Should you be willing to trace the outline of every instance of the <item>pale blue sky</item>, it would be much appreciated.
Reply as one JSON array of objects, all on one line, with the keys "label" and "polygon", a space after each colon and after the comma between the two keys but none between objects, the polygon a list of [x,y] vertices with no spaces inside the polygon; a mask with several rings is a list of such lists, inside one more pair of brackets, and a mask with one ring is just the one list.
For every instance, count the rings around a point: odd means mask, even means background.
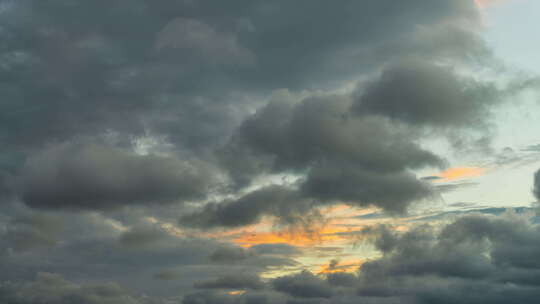
[{"label": "pale blue sky", "polygon": [[[477,165],[488,168],[487,175],[469,180],[480,184],[443,194],[444,201],[449,204],[456,202],[473,202],[480,205],[507,206],[526,205],[534,200],[532,193],[532,175],[540,166],[540,152],[530,152],[520,151],[526,146],[540,143],[540,120],[538,116],[540,112],[540,102],[537,94],[531,93],[516,97],[505,106],[497,111],[496,116],[497,127],[494,139],[494,146],[501,154],[506,146],[514,151],[507,150],[504,156],[508,158],[516,158],[516,161],[503,165],[494,163],[491,157],[481,155],[457,159],[452,166],[473,166]],[[540,73],[540,41],[538,33],[540,26],[540,1],[534,0],[500,0],[483,9],[485,27],[484,36],[490,46],[494,49],[495,55],[501,59],[510,67],[531,75]]]},{"label": "pale blue sky", "polygon": [[534,0],[502,0],[485,8],[484,10],[486,26],[487,26],[485,36],[488,41],[495,49],[498,55],[499,55],[510,63],[513,63],[524,69],[533,71],[540,72],[540,40],[538,34],[540,27],[540,1]]}]

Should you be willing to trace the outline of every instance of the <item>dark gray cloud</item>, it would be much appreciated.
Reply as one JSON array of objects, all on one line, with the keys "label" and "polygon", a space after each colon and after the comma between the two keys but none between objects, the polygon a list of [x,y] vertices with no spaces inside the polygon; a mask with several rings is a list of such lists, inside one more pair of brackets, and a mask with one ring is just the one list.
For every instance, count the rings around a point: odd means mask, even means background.
[{"label": "dark gray cloud", "polygon": [[249,292],[240,296],[229,295],[223,292],[205,291],[203,292],[199,292],[186,295],[183,299],[182,304],[283,304],[287,303],[286,298],[276,293],[267,292],[263,293],[259,292]]},{"label": "dark gray cloud", "polygon": [[411,124],[447,128],[485,128],[485,123],[492,107],[499,99],[500,94],[493,84],[478,82],[474,79],[458,75],[450,68],[419,60],[411,60],[398,63],[388,67],[384,70],[378,80],[365,88],[354,105],[354,110],[361,114],[370,113],[380,115]]},{"label": "dark gray cloud", "polygon": [[305,212],[311,208],[311,203],[302,197],[298,192],[282,186],[270,186],[249,193],[235,200],[208,204],[201,210],[195,213],[186,215],[180,219],[180,224],[186,226],[206,228],[229,227],[235,227],[247,225],[255,223],[265,215],[272,215],[281,217],[285,220],[293,220],[295,215],[301,212]]},{"label": "dark gray cloud", "polygon": [[276,279],[272,281],[272,285],[276,290],[296,297],[307,298],[330,298],[333,294],[333,290],[328,286],[324,280],[308,272],[303,272],[296,275],[285,276]]},{"label": "dark gray cloud", "polygon": [[527,213],[523,213],[518,216],[465,215],[442,226],[419,225],[406,232],[399,233],[386,226],[365,230],[364,233],[373,237],[374,245],[383,255],[379,258],[372,259],[363,264],[358,274],[336,273],[324,277],[305,272],[273,279],[270,283],[271,288],[288,296],[287,303],[385,303],[484,303],[486,299],[498,303],[516,302],[523,303],[533,302],[540,293],[540,266],[536,260],[540,247],[536,245],[540,236],[537,225],[531,223]]},{"label": "dark gray cloud", "polygon": [[202,166],[197,167],[193,164],[166,157],[148,155],[142,156],[98,144],[84,144],[72,143],[51,147],[28,159],[21,172],[19,189],[21,198],[27,205],[39,208],[94,209],[109,209],[128,204],[155,203],[200,199],[205,197],[211,178],[210,171]]},{"label": "dark gray cloud", "polygon": [[[153,227],[133,227],[126,231],[118,226],[122,224],[106,217],[73,215],[74,224],[61,217],[57,220],[63,231],[49,233],[44,229],[41,234],[60,241],[44,243],[40,240],[28,239],[21,247],[20,240],[10,236],[15,234],[22,235],[19,231],[26,227],[12,226],[8,232],[0,234],[0,282],[9,281],[13,279],[30,281],[38,271],[61,273],[66,278],[75,282],[116,282],[138,293],[144,293],[156,298],[166,298],[182,295],[191,292],[195,283],[207,283],[218,278],[225,277],[231,273],[244,273],[250,276],[243,281],[235,281],[239,288],[241,284],[257,289],[263,287],[261,282],[257,283],[257,274],[271,267],[291,266],[293,262],[284,255],[267,256],[260,254],[250,253],[246,258],[230,263],[221,262],[217,263],[209,261],[208,257],[224,245],[208,239],[186,238],[171,235],[157,225]],[[88,222],[89,218],[96,219],[95,228],[104,230],[109,225],[107,234],[96,233]],[[79,231],[77,226],[86,225],[89,231]],[[0,229],[4,230],[4,223],[0,223]],[[73,227],[76,231],[69,231]],[[32,246],[26,246],[31,242]]]},{"label": "dark gray cloud", "polygon": [[[350,0],[339,6],[327,4],[323,1],[290,3],[240,0],[226,5],[216,5],[214,1],[166,1],[158,3],[144,0],[110,2],[98,1],[48,2],[30,0],[26,1],[4,1],[1,21],[3,45],[1,58],[3,74],[1,90],[7,101],[2,106],[2,133],[3,142],[23,146],[31,146],[53,140],[68,140],[75,135],[87,134],[94,135],[111,129],[126,134],[143,134],[148,129],[168,136],[183,148],[204,150],[226,136],[238,121],[242,103],[235,93],[241,91],[257,94],[284,87],[299,89],[324,86],[373,68],[372,54],[382,54],[375,46],[393,41],[408,45],[406,53],[415,53],[420,49],[443,56],[470,53],[479,47],[464,42],[476,39],[442,39],[446,45],[435,43],[430,46],[422,38],[411,44],[410,36],[417,37],[425,36],[417,27],[443,21],[449,24],[476,23],[478,18],[474,5],[467,0],[434,2],[422,0],[397,5],[390,0],[358,3]],[[302,17],[307,7],[311,8],[310,18]],[[464,36],[476,37],[474,32],[462,31]],[[381,62],[394,55],[386,55],[376,61]],[[443,54],[439,49],[458,49]],[[384,48],[395,49],[395,44]]]},{"label": "dark gray cloud", "polygon": [[219,263],[233,263],[238,262],[244,260],[249,257],[249,252],[242,248],[233,246],[222,246],[215,250],[209,257],[211,261]]},{"label": "dark gray cloud", "polygon": [[[363,276],[331,275],[326,278],[304,273],[271,280],[269,285],[258,277],[263,271],[285,266],[300,267],[292,258],[302,251],[287,245],[266,244],[245,249],[203,238],[184,226],[200,228],[229,228],[252,224],[267,216],[279,217],[280,223],[306,223],[319,219],[313,207],[335,203],[378,207],[389,213],[404,213],[413,202],[432,197],[434,189],[411,173],[416,169],[445,166],[445,160],[422,145],[426,135],[444,136],[455,143],[464,143],[461,137],[486,126],[498,93],[491,84],[465,77],[446,67],[490,67],[494,59],[478,33],[480,18],[472,0],[370,0],[364,1],[346,0],[338,5],[322,0],[151,1],[147,0],[90,1],[0,0],[0,243],[0,302],[17,304],[118,303],[180,303],[211,303],[432,303],[458,302],[454,290],[469,295],[465,302],[474,303],[482,293],[493,301],[513,297],[520,302],[536,292],[538,263],[527,256],[538,253],[530,226],[493,221],[470,220],[447,226],[441,234],[426,228],[403,235],[373,232],[384,257],[367,263],[364,272],[375,279],[367,285]],[[266,186],[272,174],[289,176],[296,181]],[[252,288],[243,295],[230,295],[217,289]],[[334,91],[358,82],[358,90],[352,94]],[[494,243],[494,248],[484,246],[484,239]],[[229,277],[231,273],[247,274],[241,278]],[[512,89],[531,86],[523,81]],[[467,286],[474,286],[478,292],[467,293]],[[193,285],[207,290],[193,292]],[[472,122],[474,128],[461,127]]]},{"label": "dark gray cloud", "polygon": [[[10,144],[29,146],[55,140],[69,140],[72,136],[97,134],[111,130],[134,135],[144,134],[151,124],[152,129],[173,132],[173,126],[165,120],[155,121],[156,116],[166,112],[170,118],[190,118],[190,123],[195,123],[205,116],[212,116],[215,121],[223,121],[225,127],[232,115],[225,105],[203,106],[212,98],[198,98],[194,84],[205,79],[212,83],[210,75],[222,68],[226,70],[238,64],[215,67],[206,58],[221,58],[219,62],[232,62],[231,57],[244,56],[245,50],[236,43],[235,32],[215,30],[216,24],[208,25],[206,21],[176,13],[168,16],[159,11],[164,7],[142,0],[128,4],[122,1],[112,4],[105,1],[63,3],[32,1],[17,1],[7,5],[1,20],[3,38],[6,43],[2,50],[3,81],[1,90],[9,97],[7,103],[2,103],[2,130],[17,130],[18,136],[13,136],[11,132],[2,132],[3,141]],[[197,136],[188,132],[174,138],[189,145],[195,145],[219,134],[219,129],[200,129]],[[194,77],[203,66],[203,77]],[[174,127],[187,126],[185,121]],[[214,56],[217,50],[222,50],[220,56]],[[95,23],[95,16],[100,16],[100,22]],[[192,115],[182,115],[187,110]]]},{"label": "dark gray cloud", "polygon": [[[272,160],[272,167],[268,170],[297,170],[305,168],[324,160],[335,161],[339,160],[369,170],[386,172],[428,166],[437,166],[442,164],[442,160],[431,152],[424,150],[417,144],[414,132],[395,128],[387,122],[373,117],[359,118],[350,116],[351,99],[347,96],[331,95],[304,99],[298,103],[286,99],[273,101],[245,121],[225,152],[234,155],[240,155],[252,153],[261,154],[262,160],[266,156]],[[257,174],[265,169],[259,165]],[[240,170],[245,171],[242,166]]]},{"label": "dark gray cloud", "polygon": [[155,279],[164,280],[177,280],[182,278],[182,276],[177,272],[169,270],[165,270],[155,274],[154,277]]},{"label": "dark gray cloud", "polygon": [[5,229],[1,235],[4,239],[3,243],[1,247],[5,247],[10,248],[16,252],[23,252],[38,248],[51,247],[55,246],[60,240],[61,231],[63,228],[62,221],[58,216],[43,214],[27,213],[29,214],[20,214],[10,219],[5,225]]},{"label": "dark gray cloud", "polygon": [[182,295],[192,292],[195,283],[209,281],[235,273],[241,273],[257,278],[258,273],[281,267],[292,267],[296,265],[288,252],[283,252],[246,249],[193,234],[179,234],[180,230],[171,223],[165,224],[164,220],[150,217],[139,218],[123,210],[105,213],[91,212],[54,211],[29,208],[21,203],[15,203],[8,206],[0,206],[0,282],[14,281],[18,282],[33,281],[37,272],[45,272],[61,274],[66,280],[83,283],[115,282],[138,294],[147,294],[149,299],[167,298],[170,302]]},{"label": "dark gray cloud", "polygon": [[102,303],[105,304],[150,304],[159,302],[143,297],[134,295],[116,284],[112,283],[108,283],[89,285],[80,285],[66,280],[61,276],[57,274],[45,273],[38,273],[35,281],[16,283],[7,282],[0,285],[0,299],[3,303],[32,304],[44,303],[59,304],[79,303],[84,304]]},{"label": "dark gray cloud", "polygon": [[[277,278],[270,281],[266,289],[272,288],[286,296],[276,303],[371,303],[375,304],[400,303],[484,303],[485,299],[498,303],[503,303],[515,301],[522,303],[532,302],[539,293],[540,279],[540,265],[536,260],[540,247],[536,245],[540,237],[538,225],[534,223],[534,214],[530,208],[521,208],[514,211],[479,214],[473,210],[450,221],[445,221],[430,225],[423,224],[414,226],[406,232],[398,232],[391,227],[382,225],[374,228],[364,229],[363,234],[370,237],[374,245],[381,253],[380,257],[371,259],[365,262],[357,274],[339,273],[317,276],[305,271],[297,274]],[[217,297],[218,293],[199,293],[196,298]],[[245,303],[243,298],[225,298],[232,303]],[[193,295],[185,299],[192,299]]]},{"label": "dark gray cloud", "polygon": [[155,227],[136,227],[122,234],[119,241],[123,245],[129,247],[140,247],[151,246],[167,237],[163,230],[161,230]]},{"label": "dark gray cloud", "polygon": [[257,275],[249,274],[236,274],[234,275],[229,275],[205,281],[197,282],[194,285],[195,288],[202,289],[249,289],[258,290],[264,288],[264,284]]},{"label": "dark gray cloud", "polygon": [[[413,60],[401,62],[383,72],[383,76],[365,89],[358,98],[345,95],[322,95],[309,97],[299,101],[289,94],[283,93],[276,96],[265,106],[243,122],[230,141],[219,153],[222,162],[235,182],[240,187],[250,184],[255,177],[270,173],[295,174],[304,175],[299,184],[301,195],[323,203],[342,201],[355,205],[364,206],[373,205],[395,213],[403,213],[412,202],[432,197],[434,191],[427,183],[413,175],[409,170],[427,167],[444,167],[445,160],[428,150],[423,149],[419,142],[425,135],[426,130],[438,129],[443,130],[448,141],[458,148],[470,140],[460,136],[461,129],[477,128],[488,133],[489,115],[490,109],[499,101],[498,92],[494,85],[459,76],[448,68],[423,61]],[[487,142],[487,138],[483,135],[474,142]],[[228,204],[227,211],[234,207],[240,205]],[[259,207],[257,214],[266,213]],[[206,209],[218,207],[211,205]]]},{"label": "dark gray cloud", "polygon": [[409,205],[413,202],[428,198],[433,196],[433,191],[430,185],[417,179],[416,176],[409,172],[387,173],[381,173],[356,169],[344,166],[340,167],[329,165],[323,167],[313,168],[306,181],[302,186],[302,191],[308,195],[329,202],[336,201],[341,201],[349,203],[353,205],[365,207],[372,205],[383,208],[386,211],[393,213],[404,213]]},{"label": "dark gray cloud", "polygon": [[[1,141],[8,147],[1,157],[12,160],[4,165],[7,176],[38,156],[36,150],[45,144],[68,141],[81,136],[98,137],[113,134],[117,145],[131,146],[134,138],[148,135],[161,138],[183,159],[192,152],[211,161],[214,148],[222,146],[251,109],[260,107],[262,100],[273,90],[283,88],[293,90],[330,88],[378,69],[381,64],[403,57],[421,57],[429,61],[440,59],[463,62],[481,56],[486,59],[487,49],[476,33],[479,20],[475,6],[469,1],[417,1],[397,5],[388,1],[347,2],[342,5],[329,5],[323,1],[290,3],[282,0],[271,4],[262,1],[240,1],[218,6],[212,1],[167,1],[160,3],[138,0],[128,5],[122,1],[112,4],[105,1],[61,3],[30,1],[6,2],[0,22],[5,43],[1,59],[7,76],[1,86],[9,101],[2,108],[4,115]],[[297,105],[269,105],[242,124],[231,142],[218,152],[221,163],[231,173],[235,188],[249,184],[254,176],[270,172],[306,172],[322,160],[345,160],[337,167],[353,165],[377,175],[379,171],[393,171],[402,178],[405,174],[404,170],[442,164],[441,158],[421,148],[409,130],[399,130],[373,118],[351,118],[347,112],[351,102],[347,96],[312,97]],[[64,189],[23,189],[23,198],[33,207],[51,205],[63,208],[69,199],[89,209],[89,190],[98,194],[93,205],[99,208],[121,201],[168,200],[201,198],[199,185],[177,180],[180,185],[174,194],[165,181],[151,190],[133,184],[140,192],[117,189],[120,185],[101,187],[91,183],[82,190],[71,184],[74,194]],[[412,200],[426,196],[425,187],[417,181],[394,210],[403,211]],[[363,205],[380,203],[370,197],[356,195],[351,199]],[[308,5],[310,18],[300,17]],[[334,198],[349,197],[351,192]],[[389,207],[385,200],[381,199],[384,208]]]},{"label": "dark gray cloud", "polygon": [[[529,302],[538,295],[539,274],[538,265],[533,257],[537,254],[538,246],[534,245],[539,236],[537,227],[521,219],[508,219],[483,216],[465,216],[446,226],[438,233],[433,227],[421,226],[402,235],[396,235],[386,230],[382,229],[375,245],[385,254],[381,259],[368,262],[361,267],[358,294],[362,296],[383,297],[396,297],[409,300],[413,303],[452,303],[456,301],[467,303],[483,303],[487,298],[501,304],[506,301]],[[443,293],[440,288],[446,286]]]},{"label": "dark gray cloud", "polygon": [[327,275],[327,280],[330,285],[336,286],[353,287],[357,282],[357,277],[355,274],[347,273],[342,273],[339,272],[335,273],[331,273]]},{"label": "dark gray cloud", "polygon": [[285,96],[270,103],[244,122],[229,144],[222,152],[224,162],[233,178],[241,185],[266,172],[287,173],[296,173],[307,172],[304,180],[300,182],[301,195],[321,202],[345,201],[352,204],[363,206],[374,205],[393,212],[404,212],[411,202],[429,197],[432,192],[428,184],[417,179],[409,170],[419,168],[432,166],[439,167],[444,165],[444,160],[419,145],[414,131],[395,128],[387,121],[374,117],[358,117],[350,114],[351,100],[348,96],[334,96],[311,97],[296,103]]},{"label": "dark gray cloud", "polygon": [[233,304],[238,301],[236,299],[229,296],[223,293],[212,292],[208,292],[199,292],[186,295],[183,299],[182,304]]}]

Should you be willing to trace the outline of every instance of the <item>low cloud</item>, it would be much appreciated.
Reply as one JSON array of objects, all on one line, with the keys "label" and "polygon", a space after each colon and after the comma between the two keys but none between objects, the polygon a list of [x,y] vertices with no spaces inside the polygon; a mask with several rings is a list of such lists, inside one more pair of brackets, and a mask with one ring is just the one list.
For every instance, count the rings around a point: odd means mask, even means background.
[{"label": "low cloud", "polygon": [[44,303],[67,304],[75,302],[80,303],[126,304],[143,303],[152,304],[152,300],[132,294],[118,285],[113,283],[98,284],[92,285],[80,285],[66,280],[61,276],[57,274],[45,273],[38,273],[35,281],[16,283],[11,283],[5,282],[0,285],[0,300],[4,303],[18,303],[33,304]]},{"label": "low cloud", "polygon": [[87,144],[70,143],[51,147],[28,159],[22,170],[20,178],[20,197],[27,205],[38,208],[61,209],[86,209],[90,210],[113,209],[124,205],[135,204],[163,203],[199,199],[204,198],[207,193],[211,174],[207,169],[166,157],[148,155],[144,156],[97,144]]},{"label": "low cloud", "polygon": [[257,275],[243,274],[238,274],[234,275],[230,275],[221,277],[214,279],[209,280],[195,283],[193,287],[200,289],[247,289],[258,290],[263,288],[264,284]]}]

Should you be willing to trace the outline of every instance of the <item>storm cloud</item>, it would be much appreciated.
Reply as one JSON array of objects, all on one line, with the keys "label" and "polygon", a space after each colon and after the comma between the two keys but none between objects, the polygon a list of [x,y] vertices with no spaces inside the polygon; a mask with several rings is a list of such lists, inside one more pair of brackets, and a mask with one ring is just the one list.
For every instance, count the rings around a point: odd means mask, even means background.
[{"label": "storm cloud", "polygon": [[[343,200],[360,206],[375,205],[393,212],[404,212],[412,202],[430,197],[431,193],[424,183],[415,179],[409,170],[444,165],[444,159],[421,146],[418,131],[398,127],[379,115],[396,118],[391,109],[397,101],[377,96],[380,91],[401,91],[406,87],[408,122],[419,125],[428,121],[449,124],[436,113],[427,113],[429,103],[446,115],[459,116],[443,106],[472,105],[462,109],[461,117],[469,122],[484,113],[491,104],[483,101],[489,93],[475,92],[484,87],[480,82],[469,89],[444,68],[434,67],[438,60],[475,65],[478,59],[490,60],[489,50],[477,33],[480,23],[477,9],[471,1],[415,1],[404,5],[388,1],[348,2],[341,5],[330,5],[323,1],[290,3],[286,2],[236,1],[227,5],[218,5],[212,1],[167,1],[158,3],[138,0],[133,2],[75,1],[71,2],[5,1],[1,22],[5,41],[2,58],[5,77],[1,88],[7,98],[2,105],[2,141],[5,147],[2,159],[2,185],[10,189],[14,178],[20,179],[16,195],[30,206],[43,208],[108,209],[115,206],[206,199],[211,177],[228,174],[229,180],[211,189],[239,191],[251,184],[256,177],[277,173],[305,175],[303,184],[297,184],[300,200]],[[360,102],[348,94],[316,94],[298,99],[278,96],[265,105],[268,96],[280,88],[291,92],[327,90],[342,82],[354,82],[360,77],[375,75],[379,67],[395,61],[419,63],[411,67],[402,65],[389,69]],[[91,160],[82,147],[79,161],[92,164],[92,168],[77,168],[70,156],[55,162],[51,145],[76,141],[81,137],[106,139],[112,155]],[[128,157],[139,139],[148,137],[158,140],[157,146],[168,149],[170,159],[149,155]],[[446,84],[445,99],[431,100],[430,90],[419,86],[427,78],[427,88]],[[367,188],[353,192],[343,181],[340,169]],[[223,172],[201,172],[200,161],[211,163]],[[37,174],[40,158],[56,167]],[[310,6],[310,18],[299,17]],[[402,82],[405,73],[413,74],[409,82]],[[389,193],[388,197],[375,197],[382,192]],[[59,176],[44,176],[58,171]]]},{"label": "storm cloud", "polygon": [[52,147],[28,159],[22,170],[20,181],[21,197],[24,202],[30,206],[40,208],[97,209],[105,209],[112,208],[126,204],[157,203],[197,199],[204,198],[211,178],[210,171],[202,167],[197,168],[191,164],[166,157],[137,155],[113,148],[95,144],[79,144],[75,143]]},{"label": "storm cloud", "polygon": [[0,285],[0,299],[5,303],[21,303],[30,304],[45,303],[66,304],[75,302],[80,303],[128,304],[137,303],[156,303],[151,300],[135,296],[130,293],[116,284],[112,283],[89,285],[80,285],[66,280],[61,276],[57,274],[45,273],[39,273],[34,281],[19,283],[4,283]]},{"label": "storm cloud", "polygon": [[499,93],[492,85],[459,76],[449,68],[427,63],[423,61],[409,61],[398,63],[385,69],[378,80],[366,88],[354,105],[356,111],[362,114],[371,113],[411,124],[426,126],[464,128],[479,128],[484,127],[485,117],[489,116],[491,107],[499,101]]},{"label": "storm cloud", "polygon": [[270,186],[250,193],[235,200],[208,204],[201,210],[185,216],[180,219],[180,224],[188,226],[205,228],[224,227],[235,227],[249,225],[255,223],[265,215],[272,215],[281,217],[285,220],[299,213],[305,212],[311,208],[311,202],[301,197],[298,192],[285,187],[275,186]]},{"label": "storm cloud", "polygon": [[[537,219],[523,212],[466,216],[468,212],[440,213],[405,222],[404,218],[416,205],[434,209],[442,193],[470,183],[435,184],[441,180],[420,178],[452,165],[453,157],[467,148],[488,150],[493,131],[495,111],[510,97],[536,82],[515,81],[483,38],[484,21],[474,0],[345,0],[338,3],[322,0],[241,0],[227,1],[205,0],[92,0],[0,0],[0,279],[0,301],[12,304],[67,303],[147,304],[178,303],[190,304],[389,303],[526,303],[539,296],[540,265],[535,259],[540,253]],[[348,232],[334,232],[324,216],[336,207],[356,211],[368,208],[386,220],[403,220],[403,226],[352,227],[347,223],[338,224]],[[357,257],[335,244],[327,247],[304,235],[280,236],[299,227],[321,238],[336,238],[342,233],[360,238],[371,258]],[[333,254],[347,254],[363,267],[356,273],[317,273],[316,268],[338,259]],[[532,192],[540,200],[540,171],[536,174]],[[504,73],[510,85],[493,77]],[[447,222],[446,214],[455,214],[457,218]]]}]

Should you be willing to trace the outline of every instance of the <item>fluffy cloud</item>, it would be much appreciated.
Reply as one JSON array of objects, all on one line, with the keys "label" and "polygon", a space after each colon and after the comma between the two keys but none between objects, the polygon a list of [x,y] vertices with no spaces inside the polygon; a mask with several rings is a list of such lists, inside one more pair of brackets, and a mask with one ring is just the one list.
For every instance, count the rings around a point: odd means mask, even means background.
[{"label": "fluffy cloud", "polygon": [[20,190],[22,200],[30,206],[40,208],[95,209],[109,209],[126,204],[157,203],[205,198],[211,178],[210,171],[202,167],[197,168],[191,164],[179,161],[171,158],[147,155],[143,156],[125,152],[119,149],[96,144],[80,144],[76,143],[51,147],[28,159],[23,168],[20,179]]},{"label": "fluffy cloud", "polygon": [[[284,295],[285,299],[271,298],[278,303],[353,303],[362,302],[378,304],[383,303],[484,303],[486,299],[499,303],[514,301],[525,303],[530,302],[539,295],[540,273],[540,266],[536,260],[540,247],[536,245],[540,236],[537,224],[531,224],[531,214],[512,215],[508,214],[499,216],[485,215],[466,215],[442,226],[420,224],[406,232],[396,232],[386,226],[365,230],[366,234],[372,236],[373,243],[382,255],[363,264],[357,274],[340,273],[330,274],[325,277],[305,272],[281,277],[271,280],[268,287]],[[233,303],[245,303],[239,298],[226,298]]]},{"label": "fluffy cloud", "polygon": [[[472,1],[431,1],[421,0],[399,5],[387,0],[358,3],[351,1],[338,6],[323,1],[291,3],[284,1],[272,2],[239,0],[225,5],[217,5],[212,1],[169,1],[154,3],[145,0],[109,2],[105,1],[74,1],[70,2],[12,1],[3,1],[2,34],[4,45],[0,59],[4,76],[1,91],[8,101],[2,104],[2,137],[5,144],[32,146],[54,140],[66,140],[81,134],[91,135],[112,129],[125,134],[141,134],[148,128],[167,135],[183,148],[206,149],[228,133],[237,122],[241,100],[233,95],[239,90],[255,93],[286,87],[303,89],[334,82],[337,74],[346,79],[365,70],[373,60],[372,56],[383,52],[374,49],[391,41],[402,41],[384,49],[392,49],[405,43],[409,44],[407,53],[416,53],[420,47],[426,53],[439,53],[436,49],[458,49],[459,55],[478,48],[473,39],[446,39],[443,47],[438,43],[428,47],[411,45],[409,36],[423,36],[416,26],[437,23],[442,20],[449,24],[463,23],[474,24],[478,19]],[[302,17],[306,7],[310,8],[311,18]],[[462,36],[475,37],[473,31],[462,31]],[[100,16],[100,22],[95,23],[95,16]],[[416,39],[424,44],[427,39]],[[389,55],[376,61],[385,61]]]},{"label": "fluffy cloud", "polygon": [[[150,1],[146,0],[86,1],[0,0],[0,146],[0,303],[178,303],[415,303],[478,302],[482,295],[486,301],[525,301],[528,296],[537,296],[538,274],[536,225],[486,217],[468,217],[439,229],[423,227],[399,235],[385,228],[369,231],[382,255],[366,263],[359,274],[332,274],[324,277],[305,272],[268,280],[260,278],[263,272],[283,267],[302,268],[293,258],[306,250],[283,244],[263,244],[247,249],[228,244],[234,234],[220,234],[223,230],[254,224],[269,215],[285,224],[310,222],[318,207],[341,203],[357,207],[377,207],[387,213],[404,214],[413,203],[432,198],[437,189],[415,175],[414,170],[445,167],[446,159],[430,149],[424,140],[442,138],[455,142],[475,131],[486,137],[491,112],[506,95],[490,82],[464,74],[478,66],[490,68],[495,59],[479,34],[481,19],[472,0],[345,0],[339,4],[323,0]],[[232,289],[246,290],[245,294],[227,294]],[[539,197],[538,173],[533,191]],[[219,229],[204,232],[185,228]]]},{"label": "fluffy cloud", "polygon": [[276,279],[272,282],[273,286],[276,290],[296,297],[307,298],[328,298],[332,297],[333,291],[323,280],[308,272],[303,272],[297,275],[281,277]]},{"label": "fluffy cloud", "polygon": [[264,215],[273,215],[286,219],[292,217],[300,212],[304,212],[311,207],[311,203],[300,196],[298,192],[281,186],[269,186],[269,187],[254,191],[236,200],[225,202],[207,204],[203,209],[195,213],[187,215],[180,219],[180,224],[195,227],[235,227],[248,225],[257,222]]},{"label": "fluffy cloud", "polygon": [[464,77],[460,77],[448,67],[443,67],[421,61],[410,61],[398,63],[385,69],[379,79],[365,89],[354,105],[356,111],[361,114],[372,113],[411,124],[432,126],[446,128],[480,128],[485,127],[485,122],[491,108],[498,100],[500,95],[493,85],[483,83]]},{"label": "fluffy cloud", "polygon": [[48,273],[38,273],[35,281],[20,283],[4,283],[0,285],[0,300],[5,303],[35,304],[39,303],[66,304],[75,302],[85,304],[101,303],[106,304],[129,304],[158,303],[151,300],[135,296],[131,294],[116,284],[112,283],[92,285],[80,285],[67,281],[60,275]]},{"label": "fluffy cloud", "polygon": [[[481,303],[488,299],[503,302],[508,301],[529,302],[534,297],[538,296],[538,265],[533,258],[539,249],[534,240],[539,238],[538,227],[520,219],[493,218],[486,216],[465,216],[448,225],[438,232],[428,227],[420,227],[400,236],[388,237],[377,246],[385,253],[382,258],[365,264],[360,273],[358,294],[362,296],[385,297],[398,297],[409,300],[413,303],[431,303],[463,301],[467,303]],[[439,292],[444,285],[446,292]]]},{"label": "fluffy cloud", "polygon": [[[6,77],[0,89],[8,98],[2,105],[2,142],[6,148],[2,154],[2,190],[23,169],[21,197],[31,207],[86,209],[105,209],[110,206],[139,204],[143,201],[163,202],[203,199],[209,190],[203,180],[220,173],[201,172],[194,158],[216,163],[230,174],[231,182],[221,189],[238,189],[251,183],[254,177],[268,173],[306,174],[298,198],[321,200],[343,200],[363,206],[372,204],[394,212],[403,212],[411,202],[430,196],[430,190],[406,170],[429,166],[441,166],[443,159],[420,146],[416,131],[400,129],[380,117],[358,115],[353,97],[323,94],[299,102],[275,101],[261,108],[262,98],[279,87],[295,91],[306,89],[326,89],[377,71],[383,64],[411,57],[422,64],[406,71],[414,74],[409,83],[401,83],[403,66],[386,70],[382,80],[397,72],[396,81],[374,85],[361,103],[371,114],[395,115],[377,110],[378,91],[385,91],[384,86],[410,87],[409,116],[418,121],[440,121],[436,113],[427,113],[421,105],[435,103],[448,106],[465,96],[480,108],[464,108],[461,117],[474,118],[485,111],[481,95],[461,91],[461,83],[430,65],[434,61],[474,63],[474,58],[489,58],[487,49],[477,34],[479,19],[472,1],[417,1],[398,5],[390,1],[347,2],[342,5],[329,5],[323,1],[291,3],[287,2],[241,1],[217,6],[211,1],[167,1],[160,3],[138,0],[128,5],[123,0],[112,4],[105,1],[60,3],[34,1],[4,2],[1,34],[6,42],[1,58]],[[115,145],[130,150],[134,138],[147,135],[162,138],[181,161],[168,160],[151,156],[135,157],[111,148],[110,156],[88,159],[91,147],[71,152],[96,168],[75,168],[74,160],[42,146],[73,141],[80,137],[100,138],[114,133]],[[447,84],[448,97],[435,101],[418,85],[426,79],[433,81],[428,85]],[[340,190],[328,190],[351,176],[367,188],[353,191],[346,183]],[[53,172],[40,172],[39,161],[51,162],[50,170],[60,172],[57,177],[48,179]],[[311,18],[300,17],[310,6]],[[276,214],[267,211],[256,211],[255,219],[264,213]],[[95,24],[93,15],[100,15],[101,23]],[[254,116],[247,115],[253,108],[260,108]],[[141,167],[160,168],[157,173]],[[389,197],[376,197],[384,191]],[[456,112],[444,110],[449,116]]]}]

